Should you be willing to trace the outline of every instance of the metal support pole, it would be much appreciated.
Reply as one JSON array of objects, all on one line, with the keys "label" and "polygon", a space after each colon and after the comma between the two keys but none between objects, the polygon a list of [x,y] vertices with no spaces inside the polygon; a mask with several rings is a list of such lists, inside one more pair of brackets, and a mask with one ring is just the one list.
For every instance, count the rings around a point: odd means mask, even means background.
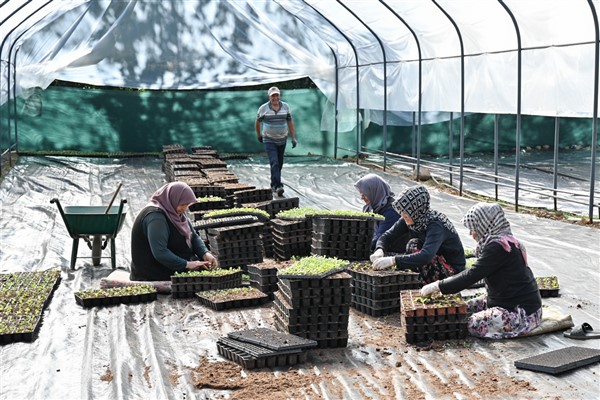
[{"label": "metal support pole", "polygon": [[[557,189],[558,165],[559,142],[560,126],[560,118],[556,116],[555,120],[555,124],[554,147],[553,170],[553,189]],[[553,197],[554,209],[556,212],[557,208],[557,192],[553,190],[554,199]]]},{"label": "metal support pole", "polygon": [[384,89],[383,104],[383,143],[384,147],[383,149],[384,153],[383,170],[386,171],[387,153],[387,92],[388,94],[387,85],[387,60],[386,55],[385,48],[382,41],[376,33],[354,12],[350,8],[344,4],[337,0],[340,5],[341,5],[357,19],[375,38],[378,42],[380,46],[382,52],[383,60]]},{"label": "metal support pole", "polygon": [[509,15],[514,25],[517,39],[517,110],[515,150],[515,186],[514,190],[515,194],[515,211],[518,212],[519,202],[519,182],[521,135],[521,120],[522,80],[522,47],[520,30],[518,24],[514,15],[508,6],[504,2],[503,0],[498,0],[499,2]]},{"label": "metal support pole", "polygon": [[495,199],[497,202],[499,197],[498,178],[499,154],[499,115],[495,113],[494,124],[494,143],[493,147],[494,151],[494,170],[495,192]]},{"label": "metal support pole", "polygon": [[587,0],[592,14],[595,31],[595,54],[594,77],[594,87],[593,108],[592,129],[591,152],[590,183],[589,209],[588,212],[590,224],[593,220],[594,191],[595,181],[595,174],[596,158],[598,135],[598,101],[599,95],[598,91],[599,81],[599,77],[600,37],[600,31],[598,17],[592,0]]}]

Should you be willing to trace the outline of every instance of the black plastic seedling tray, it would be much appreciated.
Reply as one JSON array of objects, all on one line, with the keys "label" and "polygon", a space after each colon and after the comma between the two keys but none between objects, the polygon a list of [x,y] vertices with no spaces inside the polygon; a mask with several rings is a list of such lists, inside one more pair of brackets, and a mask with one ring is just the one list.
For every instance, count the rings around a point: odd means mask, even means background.
[{"label": "black plastic seedling tray", "polygon": [[544,353],[534,356],[515,361],[515,367],[522,369],[526,369],[538,372],[543,372],[551,374],[557,374],[587,365],[600,361],[600,350],[590,348],[573,346]]},{"label": "black plastic seedling tray", "polygon": [[236,331],[228,333],[228,337],[235,340],[249,343],[264,347],[276,351],[286,351],[298,349],[309,349],[317,346],[317,341],[306,339],[298,336],[266,328],[257,328],[255,329]]},{"label": "black plastic seedling tray", "polygon": [[236,349],[226,344],[220,339],[217,342],[217,348],[220,355],[230,360],[239,364],[246,369],[281,367],[286,367],[306,362],[307,356],[305,352],[290,353],[286,354],[261,357],[254,357],[245,351]]}]

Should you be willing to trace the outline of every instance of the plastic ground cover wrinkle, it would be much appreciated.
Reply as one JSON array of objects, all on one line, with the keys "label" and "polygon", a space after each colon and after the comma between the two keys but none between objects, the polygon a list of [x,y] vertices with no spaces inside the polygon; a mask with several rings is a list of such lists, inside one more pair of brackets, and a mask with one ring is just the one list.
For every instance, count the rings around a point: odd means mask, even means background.
[{"label": "plastic ground cover wrinkle", "polygon": [[[399,313],[377,319],[351,309],[348,348],[308,350],[307,362],[290,368],[247,372],[246,380],[237,375],[242,388],[229,391],[195,386],[194,369],[202,363],[227,362],[217,353],[216,340],[235,330],[274,327],[272,302],[255,308],[216,312],[199,304],[197,299],[176,299],[161,294],[153,303],[85,309],[75,303],[73,292],[99,286],[101,279],[112,272],[109,257],[94,268],[88,247],[81,244],[75,270],[69,270],[71,240],[56,207],[49,200],[57,196],[64,205],[107,205],[119,181],[124,183],[119,197],[128,199],[129,210],[116,244],[116,268],[129,270],[130,234],[133,221],[153,192],[165,182],[159,158],[99,159],[48,157],[22,157],[0,186],[0,272],[35,271],[60,267],[63,279],[44,314],[38,338],[32,343],[13,343],[0,347],[0,399],[209,399],[227,394],[233,398],[284,398],[288,397],[352,399],[431,398],[597,398],[600,372],[598,363],[555,377],[514,368],[514,361],[545,352],[582,344],[562,336],[562,331],[516,340],[491,341],[472,338],[437,343],[428,351],[405,344]],[[576,325],[586,322],[600,327],[599,230],[506,211],[515,234],[526,246],[535,276],[557,276],[561,284],[560,296],[542,300],[562,313],[571,315]],[[300,205],[319,208],[360,210],[362,204],[353,183],[371,170],[353,164],[315,157],[289,158],[282,172],[287,196],[300,198]],[[476,246],[459,220],[473,202],[431,189],[432,206],[448,215],[468,249]],[[269,187],[268,163],[264,157],[227,162],[241,181],[259,187]],[[413,182],[377,171],[387,179],[396,195]],[[600,341],[585,341],[585,346],[600,350]],[[277,395],[270,387],[279,385]]]}]

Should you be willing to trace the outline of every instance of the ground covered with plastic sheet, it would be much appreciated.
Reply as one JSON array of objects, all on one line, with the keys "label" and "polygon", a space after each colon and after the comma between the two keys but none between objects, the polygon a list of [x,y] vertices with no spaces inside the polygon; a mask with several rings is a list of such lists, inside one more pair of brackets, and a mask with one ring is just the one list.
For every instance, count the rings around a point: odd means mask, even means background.
[{"label": "ground covered with plastic sheet", "polygon": [[[111,159],[86,159],[51,157],[22,157],[0,186],[0,273],[61,268],[63,278],[44,314],[38,338],[31,343],[18,342],[0,346],[0,399],[212,399],[216,398],[261,399],[307,398],[312,399],[505,399],[597,399],[600,392],[599,363],[556,376],[516,369],[513,361],[571,345],[600,349],[600,340],[576,341],[563,337],[562,332],[512,340],[494,341],[475,339],[438,341],[425,348],[406,344],[399,313],[377,319],[351,309],[347,348],[310,350],[305,364],[286,368],[245,370],[218,355],[215,340],[231,331],[259,327],[274,328],[272,303],[254,308],[214,312],[194,299],[176,299],[163,294],[153,303],[85,309],[76,304],[73,292],[99,286],[100,279],[111,273],[110,258],[103,258],[100,267],[92,264],[88,247],[81,243],[75,271],[69,268],[72,241],[52,198],[59,198],[62,205],[107,205],[119,182],[124,183],[119,196],[129,201],[125,223],[116,238],[116,267],[128,271],[130,230],[137,212],[146,204],[151,193],[165,182],[160,160],[149,158]],[[530,264],[536,276],[558,275],[561,296],[543,299],[545,304],[571,316],[576,325],[586,322],[600,330],[600,237],[597,229],[506,211],[514,232],[528,248]],[[352,183],[370,170],[356,165],[315,157],[287,158],[283,173],[287,197],[299,197],[301,206],[359,210],[362,203]],[[433,207],[448,214],[468,249],[476,245],[458,220],[474,202],[431,189]],[[269,182],[266,158],[227,161],[241,182],[268,188]],[[402,178],[377,172],[385,176],[396,193],[413,183]],[[110,256],[107,248],[101,256]]]}]

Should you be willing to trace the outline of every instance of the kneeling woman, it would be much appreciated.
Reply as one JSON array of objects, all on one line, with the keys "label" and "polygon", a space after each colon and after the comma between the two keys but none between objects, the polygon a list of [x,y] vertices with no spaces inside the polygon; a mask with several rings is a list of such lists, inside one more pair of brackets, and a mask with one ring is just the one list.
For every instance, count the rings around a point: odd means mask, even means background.
[{"label": "kneeling woman", "polygon": [[421,290],[421,296],[428,296],[440,292],[446,294],[457,293],[484,278],[487,291],[487,295],[467,301],[469,316],[468,331],[473,336],[497,339],[517,337],[528,333],[540,324],[542,316],[542,301],[535,278],[527,263],[527,257],[524,247],[512,234],[510,226],[501,207],[497,204],[478,203],[467,211],[462,221],[478,244],[475,252],[478,259],[472,267],[454,276],[424,286]]},{"label": "kneeling woman", "polygon": [[130,279],[137,281],[167,281],[176,272],[182,272],[188,270],[206,269],[218,266],[218,261],[208,250],[184,213],[190,205],[197,201],[193,191],[188,185],[182,182],[173,182],[165,185],[156,191],[149,202],[139,213],[132,227],[131,240],[131,248],[132,258]]}]

